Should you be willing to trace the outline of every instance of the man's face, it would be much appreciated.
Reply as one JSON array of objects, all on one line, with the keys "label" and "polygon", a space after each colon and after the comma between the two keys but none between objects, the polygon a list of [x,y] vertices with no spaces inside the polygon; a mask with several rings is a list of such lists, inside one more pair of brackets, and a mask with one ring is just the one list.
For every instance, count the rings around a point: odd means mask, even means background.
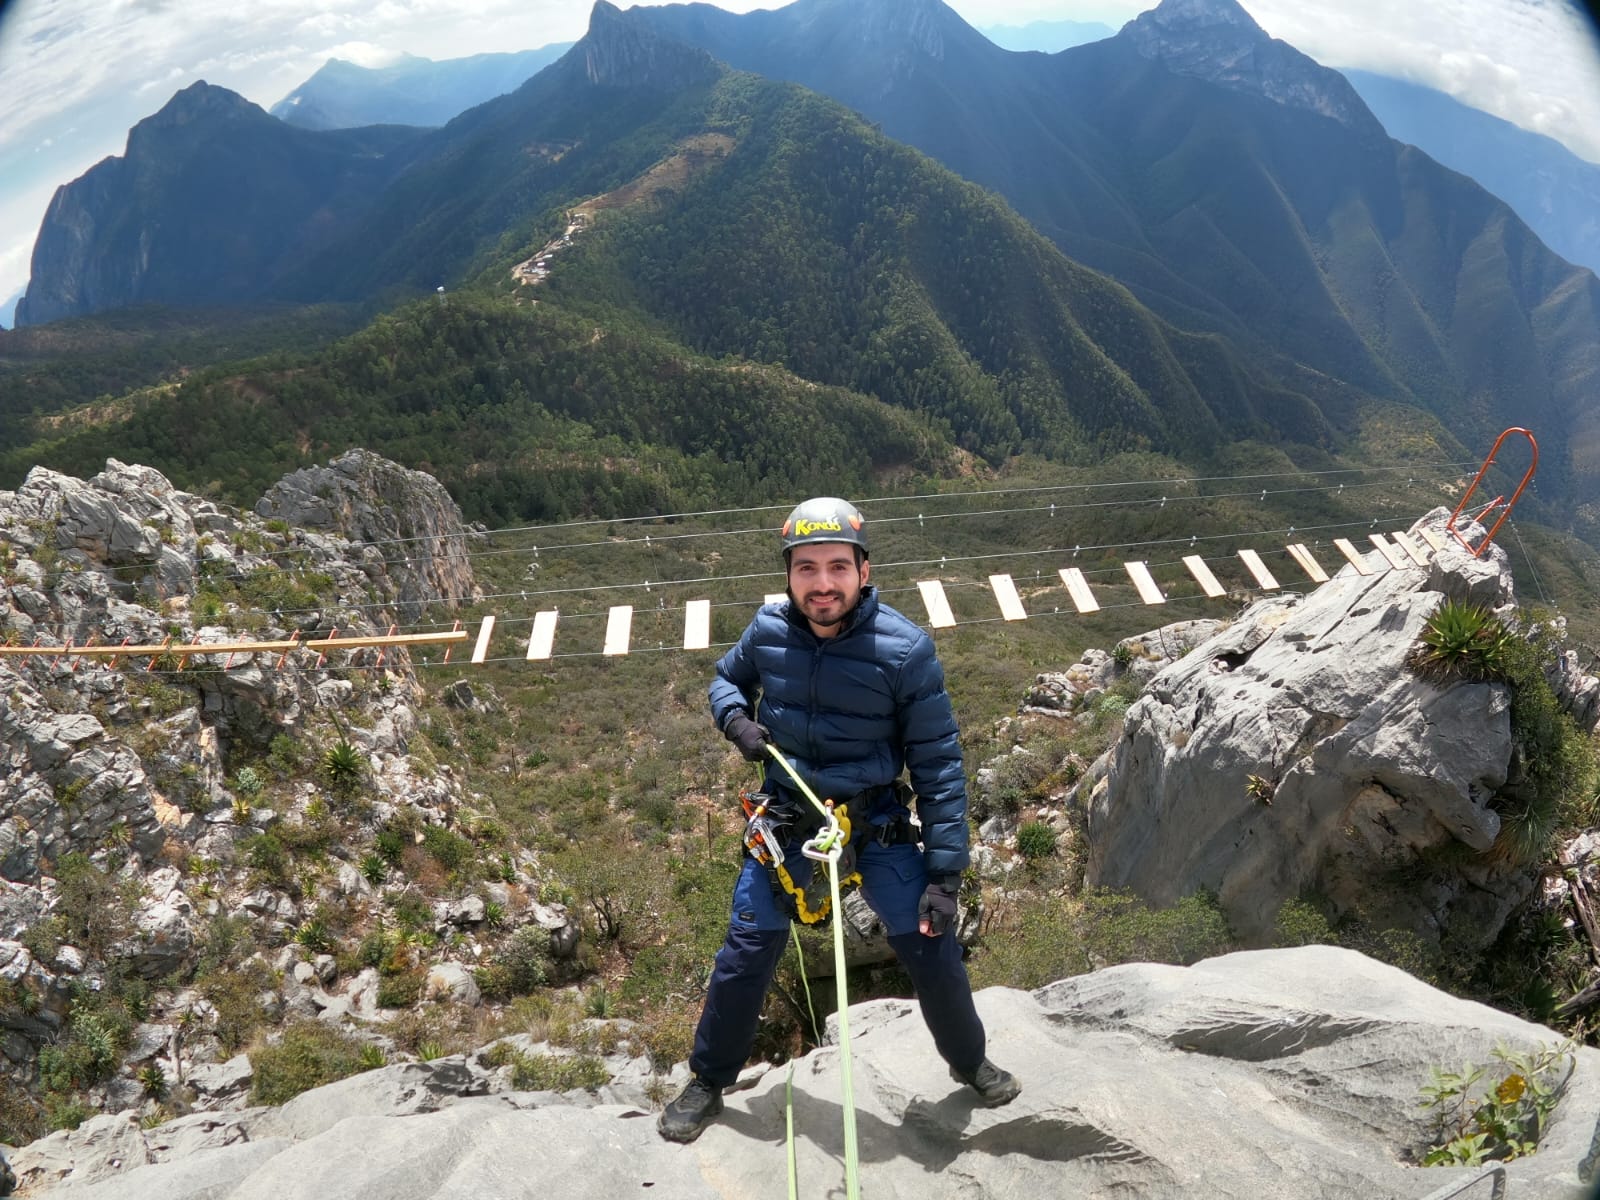
[{"label": "man's face", "polygon": [[863,561],[858,568],[855,547],[840,543],[822,543],[797,546],[790,553],[787,582],[789,594],[818,637],[832,637],[836,632],[840,623],[859,601],[862,589],[868,581],[870,563]]}]

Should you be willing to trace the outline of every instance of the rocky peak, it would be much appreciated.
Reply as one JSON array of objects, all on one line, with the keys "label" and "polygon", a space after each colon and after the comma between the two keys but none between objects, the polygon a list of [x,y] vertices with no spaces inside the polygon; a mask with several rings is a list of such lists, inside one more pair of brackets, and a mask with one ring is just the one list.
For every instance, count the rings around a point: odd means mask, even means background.
[{"label": "rocky peak", "polygon": [[1235,90],[1256,94],[1289,107],[1307,110],[1336,120],[1360,133],[1386,137],[1381,126],[1342,74],[1322,66],[1284,42],[1270,37],[1235,0],[1167,0],[1128,23],[1119,34],[1143,57],[1163,64],[1168,70]]},{"label": "rocky peak", "polygon": [[442,599],[450,610],[474,594],[475,584],[460,512],[444,487],[430,474],[406,469],[372,452],[355,448],[323,467],[308,468],[289,474],[272,487],[256,505],[256,515],[300,527],[336,533],[358,544],[360,555],[375,576],[386,576],[395,582],[394,602],[403,622],[415,622],[423,618],[425,603]]},{"label": "rocky peak", "polygon": [[895,53],[913,52],[937,61],[944,59],[952,26],[964,26],[964,22],[940,0],[813,0],[808,4],[794,6],[806,10],[804,19],[813,21],[848,22],[851,35],[860,48]]},{"label": "rocky peak", "polygon": [[710,78],[719,70],[714,60],[703,50],[689,47],[654,30],[647,21],[620,10],[606,0],[596,0],[588,31],[572,52],[578,58],[590,83],[606,86],[676,90]]},{"label": "rocky peak", "polygon": [[130,131],[127,144],[127,156],[133,161],[146,154],[157,153],[174,138],[185,139],[193,129],[209,130],[224,122],[247,121],[254,119],[270,120],[264,110],[231,90],[212,85],[202,80],[180,90],[157,112],[134,125]]}]

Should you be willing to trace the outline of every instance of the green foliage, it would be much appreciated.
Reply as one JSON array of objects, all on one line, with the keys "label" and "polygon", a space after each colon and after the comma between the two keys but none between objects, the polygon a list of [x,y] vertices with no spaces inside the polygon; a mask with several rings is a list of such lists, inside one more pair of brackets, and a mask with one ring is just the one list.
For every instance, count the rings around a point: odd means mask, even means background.
[{"label": "green foliage", "polygon": [[381,975],[376,999],[379,1007],[390,1009],[403,1009],[411,1007],[420,999],[425,980],[425,973],[420,970],[408,970]]},{"label": "green foliage", "polygon": [[239,795],[248,799],[252,799],[260,794],[263,789],[265,782],[261,774],[256,768],[249,766],[243,766],[235,773],[234,782],[234,789]]},{"label": "green foliage", "polygon": [[22,1089],[8,1086],[0,1090],[0,1144],[15,1146],[25,1145],[43,1136],[50,1127],[45,1110]]},{"label": "green foliage", "polygon": [[550,978],[552,967],[548,932],[536,925],[525,925],[509,936],[487,964],[474,973],[485,1000],[500,1001],[530,993],[545,984]]},{"label": "green foliage", "polygon": [[62,937],[95,957],[106,958],[114,946],[128,936],[132,929],[132,912],[137,899],[137,883],[115,879],[82,853],[72,852],[62,856],[55,866],[59,895],[56,912]]},{"label": "green foliage", "polygon": [[267,879],[280,885],[289,883],[291,877],[291,864],[289,855],[278,835],[271,830],[241,839],[239,846],[243,861]]},{"label": "green foliage", "polygon": [[[382,854],[375,852],[364,855],[361,859],[359,869],[364,879],[375,887],[381,885],[387,877],[390,867],[390,861]],[[394,857],[398,858],[398,851]]]},{"label": "green foliage", "polygon": [[219,966],[196,977],[196,990],[217,1010],[212,1029],[226,1051],[231,1055],[241,1050],[268,1020],[262,998],[275,992],[277,981],[270,970],[258,961],[240,961],[228,966]]},{"label": "green foliage", "polygon": [[152,1063],[140,1068],[137,1074],[138,1080],[146,1096],[159,1102],[165,1099],[168,1091],[168,1083],[163,1070],[159,1064]]},{"label": "green foliage", "polygon": [[1457,681],[1476,681],[1506,678],[1507,654],[1516,638],[1486,607],[1446,599],[1430,616],[1416,645],[1407,656],[1407,665],[1420,676],[1441,685]]},{"label": "green foliage", "polygon": [[423,847],[448,873],[457,873],[471,863],[474,853],[473,845],[468,839],[440,826],[428,825],[423,828]]},{"label": "green foliage", "polygon": [[253,1104],[280,1105],[306,1091],[370,1069],[371,1056],[363,1056],[364,1044],[358,1039],[323,1021],[301,1020],[286,1026],[276,1041],[253,1048],[249,1055],[253,1073],[251,1097]]},{"label": "green foliage", "polygon": [[273,736],[269,744],[266,763],[281,780],[295,777],[305,768],[305,754],[300,741],[286,733],[280,733]]},{"label": "green foliage", "polygon": [[331,788],[348,794],[355,789],[365,776],[368,766],[367,760],[358,748],[347,740],[341,739],[326,751],[320,765],[321,772]]},{"label": "green foliage", "polygon": [[1498,1067],[1468,1064],[1459,1073],[1432,1068],[1430,1082],[1422,1086],[1422,1107],[1433,1114],[1436,1136],[1423,1157],[1423,1165],[1476,1166],[1486,1161],[1507,1161],[1535,1153],[1547,1120],[1557,1105],[1577,1062],[1572,1044],[1541,1046],[1531,1051],[1513,1051],[1501,1044],[1491,1052]]},{"label": "green foliage", "polygon": [[1331,924],[1319,905],[1307,900],[1298,899],[1284,902],[1275,918],[1271,944],[1275,947],[1293,947],[1322,944],[1334,944],[1336,940]]},{"label": "green foliage", "polygon": [[1050,824],[1040,821],[1025,822],[1019,829],[1017,835],[1017,850],[1024,859],[1032,861],[1043,859],[1055,854],[1057,843],[1057,833]]},{"label": "green foliage", "polygon": [[1192,895],[1165,909],[1156,909],[1125,893],[1098,891],[1078,897],[1049,897],[1024,907],[1014,924],[983,938],[982,950],[970,963],[976,987],[999,985],[1028,989],[1101,967],[1139,961],[1186,965],[1237,948],[1215,898],[1202,894]]},{"label": "green foliage", "polygon": [[530,1055],[519,1053],[512,1060],[511,1080],[513,1088],[520,1090],[563,1092],[577,1090],[594,1091],[611,1080],[610,1074],[598,1058],[588,1055]]},{"label": "green foliage", "polygon": [[87,1088],[108,1078],[114,1073],[131,1031],[131,1024],[103,1011],[85,1011],[75,1007],[64,1039],[40,1048],[38,1068],[41,1085],[49,1092],[66,1094]]},{"label": "green foliage", "polygon": [[314,915],[301,923],[295,931],[294,940],[297,944],[314,954],[330,953],[336,944],[326,921],[321,915]]}]

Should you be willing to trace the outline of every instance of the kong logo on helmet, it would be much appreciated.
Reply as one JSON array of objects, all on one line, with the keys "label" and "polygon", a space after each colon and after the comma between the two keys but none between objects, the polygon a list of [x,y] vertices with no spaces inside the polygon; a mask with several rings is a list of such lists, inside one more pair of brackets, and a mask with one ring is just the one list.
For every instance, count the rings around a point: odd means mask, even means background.
[{"label": "kong logo on helmet", "polygon": [[834,497],[818,497],[803,502],[794,509],[784,523],[780,532],[785,552],[799,544],[814,542],[836,542],[855,546],[866,556],[867,543],[864,531],[864,518],[858,509],[847,501]]}]

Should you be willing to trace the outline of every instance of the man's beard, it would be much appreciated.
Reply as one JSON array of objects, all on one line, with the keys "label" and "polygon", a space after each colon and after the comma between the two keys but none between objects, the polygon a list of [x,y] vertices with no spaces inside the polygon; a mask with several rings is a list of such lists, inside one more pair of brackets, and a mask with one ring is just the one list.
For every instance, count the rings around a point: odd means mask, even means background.
[{"label": "man's beard", "polygon": [[[828,592],[827,596],[836,596],[839,607],[837,614],[829,618],[819,618],[811,615],[807,602],[803,602],[796,596],[790,587],[788,593],[789,599],[811,623],[827,628],[841,624],[854,608],[855,604],[845,608],[845,597],[841,594]],[[810,597],[809,602],[814,604],[816,597]]]}]

